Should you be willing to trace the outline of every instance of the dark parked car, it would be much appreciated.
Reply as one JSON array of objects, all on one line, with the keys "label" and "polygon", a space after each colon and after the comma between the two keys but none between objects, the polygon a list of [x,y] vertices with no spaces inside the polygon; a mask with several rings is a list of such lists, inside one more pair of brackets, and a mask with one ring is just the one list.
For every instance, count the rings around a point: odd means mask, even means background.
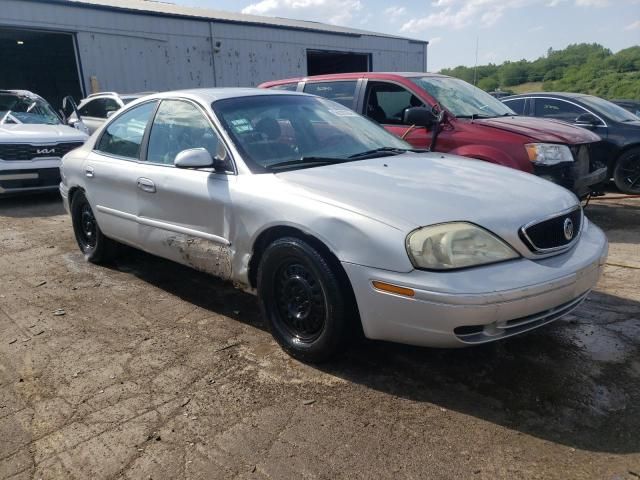
[{"label": "dark parked car", "polygon": [[608,161],[609,174],[614,180],[618,188],[625,193],[640,194],[640,118],[616,104],[595,96],[571,93],[554,93],[546,92],[524,94],[509,97],[501,100],[519,115],[539,117],[564,121],[596,132],[602,139]]},{"label": "dark parked car", "polygon": [[629,111],[635,115],[640,117],[640,100],[620,99],[612,99],[611,102]]},{"label": "dark parked car", "polygon": [[484,91],[460,79],[432,73],[401,73],[367,72],[325,75],[274,81],[263,83],[260,87],[309,93],[327,98],[348,107],[378,123],[390,132],[402,138],[415,147],[474,158],[532,173],[570,189],[579,197],[585,197],[607,179],[607,166],[600,159],[597,151],[601,142],[598,134],[557,121],[516,116],[507,106]]}]

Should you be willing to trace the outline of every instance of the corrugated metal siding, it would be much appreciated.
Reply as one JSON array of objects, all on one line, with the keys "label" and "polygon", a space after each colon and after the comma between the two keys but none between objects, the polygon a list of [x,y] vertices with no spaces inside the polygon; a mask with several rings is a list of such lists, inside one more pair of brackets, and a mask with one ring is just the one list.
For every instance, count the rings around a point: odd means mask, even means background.
[{"label": "corrugated metal siding", "polygon": [[372,54],[372,69],[379,71],[419,71],[424,69],[426,50],[424,44],[401,39],[373,36],[352,36],[272,27],[130,13],[88,8],[71,3],[67,5],[35,2],[24,0],[3,0],[0,12],[0,26],[49,29],[76,33],[85,89],[90,91],[90,77],[97,76],[101,89],[125,92],[215,86],[254,86],[266,80],[306,75],[306,49],[349,51]]}]

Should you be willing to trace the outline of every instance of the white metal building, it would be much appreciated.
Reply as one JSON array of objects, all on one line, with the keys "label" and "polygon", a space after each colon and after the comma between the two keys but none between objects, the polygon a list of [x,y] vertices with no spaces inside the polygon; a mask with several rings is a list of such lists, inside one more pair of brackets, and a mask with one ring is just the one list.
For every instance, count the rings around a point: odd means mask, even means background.
[{"label": "white metal building", "polygon": [[57,107],[62,96],[71,94],[78,98],[96,91],[132,92],[210,86],[255,86],[263,81],[312,74],[358,71],[427,71],[427,42],[313,22],[256,16],[182,7],[171,4],[144,0],[0,0],[0,88],[19,88],[32,90],[48,99]]}]

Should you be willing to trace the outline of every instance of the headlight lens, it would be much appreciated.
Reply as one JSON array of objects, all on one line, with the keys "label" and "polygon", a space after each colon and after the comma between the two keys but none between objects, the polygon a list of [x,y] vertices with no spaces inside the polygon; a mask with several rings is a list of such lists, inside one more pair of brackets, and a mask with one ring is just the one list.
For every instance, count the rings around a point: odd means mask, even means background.
[{"label": "headlight lens", "polygon": [[493,263],[516,258],[520,256],[506,243],[494,235],[478,226],[465,222],[454,222],[419,228],[409,234],[406,241],[408,254],[415,268],[438,270],[447,270]]},{"label": "headlight lens", "polygon": [[535,164],[549,166],[564,162],[570,162],[574,161],[573,157],[569,148],[565,145],[541,143],[533,143],[531,144],[526,144],[525,147],[530,161]]}]

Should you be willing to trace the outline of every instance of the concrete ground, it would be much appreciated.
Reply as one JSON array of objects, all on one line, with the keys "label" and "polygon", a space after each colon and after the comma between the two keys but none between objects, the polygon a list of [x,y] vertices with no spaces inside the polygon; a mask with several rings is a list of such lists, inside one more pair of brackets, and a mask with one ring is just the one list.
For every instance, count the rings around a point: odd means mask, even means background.
[{"label": "concrete ground", "polygon": [[573,315],[532,333],[492,345],[453,351],[425,349],[365,341],[331,364],[315,367],[299,363],[282,353],[263,326],[255,299],[207,276],[136,251],[126,252],[111,269],[84,263],[73,238],[70,222],[55,196],[0,200],[0,477],[15,479],[126,479],[311,478],[620,479],[640,479],[640,200],[592,202],[586,213],[606,231],[611,242],[609,264],[596,290]]}]

